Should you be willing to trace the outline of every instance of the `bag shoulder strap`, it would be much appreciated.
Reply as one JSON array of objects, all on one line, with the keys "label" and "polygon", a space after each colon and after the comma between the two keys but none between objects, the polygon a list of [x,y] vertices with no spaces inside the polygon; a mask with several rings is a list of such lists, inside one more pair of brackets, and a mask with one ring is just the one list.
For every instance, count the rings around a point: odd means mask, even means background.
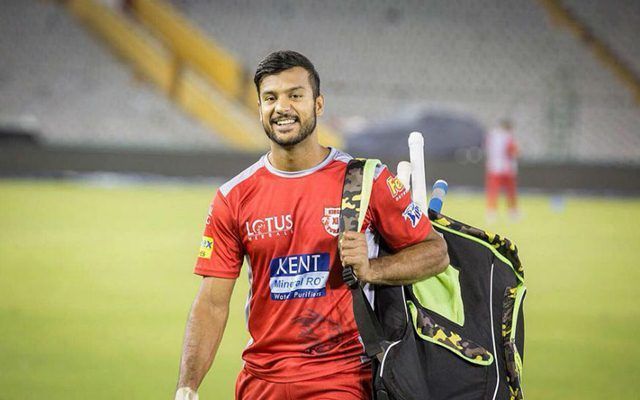
[{"label": "bag shoulder strap", "polygon": [[[352,159],[347,166],[343,188],[340,218],[340,235],[348,231],[359,232],[362,226],[371,194],[376,166],[380,164],[379,160]],[[367,356],[380,359],[387,347],[382,328],[372,308],[363,291],[361,284],[357,279],[351,267],[344,267],[343,272],[343,279],[348,286],[352,295],[354,315]]]}]

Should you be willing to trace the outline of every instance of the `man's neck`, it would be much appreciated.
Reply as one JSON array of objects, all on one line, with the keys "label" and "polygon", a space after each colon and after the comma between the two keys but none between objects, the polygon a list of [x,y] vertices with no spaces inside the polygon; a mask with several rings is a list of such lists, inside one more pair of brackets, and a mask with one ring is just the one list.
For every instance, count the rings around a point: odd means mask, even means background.
[{"label": "man's neck", "polygon": [[268,156],[269,161],[273,167],[279,170],[291,172],[306,170],[319,164],[330,154],[330,149],[321,145],[316,141],[308,144],[304,142],[289,148],[276,145],[272,143],[271,147],[271,151]]}]

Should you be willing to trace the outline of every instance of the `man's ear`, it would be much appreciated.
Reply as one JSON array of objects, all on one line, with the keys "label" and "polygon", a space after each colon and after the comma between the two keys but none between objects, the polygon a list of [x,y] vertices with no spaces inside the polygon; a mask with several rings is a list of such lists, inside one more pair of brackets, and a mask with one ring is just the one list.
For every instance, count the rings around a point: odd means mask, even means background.
[{"label": "man's ear", "polygon": [[258,111],[259,121],[262,121],[262,113],[260,101],[258,98],[257,105]]},{"label": "man's ear", "polygon": [[323,95],[319,95],[315,100],[315,107],[316,115],[319,116],[323,114],[324,110],[324,99]]}]

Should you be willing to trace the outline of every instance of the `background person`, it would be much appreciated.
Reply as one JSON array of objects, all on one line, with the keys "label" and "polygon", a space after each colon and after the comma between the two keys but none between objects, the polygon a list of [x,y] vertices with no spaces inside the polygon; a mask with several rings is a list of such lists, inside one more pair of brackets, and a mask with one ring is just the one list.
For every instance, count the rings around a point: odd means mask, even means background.
[{"label": "background person", "polygon": [[519,151],[513,132],[515,127],[510,119],[503,119],[497,127],[488,132],[485,139],[485,148],[486,166],[485,183],[487,211],[487,221],[494,222],[497,216],[497,204],[500,191],[504,189],[506,193],[507,203],[510,217],[515,220],[520,217],[517,204],[517,159]]}]

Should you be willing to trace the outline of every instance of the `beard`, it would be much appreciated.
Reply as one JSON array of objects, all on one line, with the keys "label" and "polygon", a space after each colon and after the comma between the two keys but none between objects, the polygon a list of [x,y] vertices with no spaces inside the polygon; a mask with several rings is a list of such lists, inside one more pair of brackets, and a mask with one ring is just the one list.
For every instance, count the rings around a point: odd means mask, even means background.
[{"label": "beard", "polygon": [[263,127],[268,138],[280,146],[285,147],[291,147],[300,143],[312,134],[316,127],[316,122],[317,118],[315,108],[313,111],[313,116],[307,120],[303,122],[298,118],[300,124],[300,128],[298,134],[287,139],[278,136],[278,135],[274,130],[271,124],[271,119],[268,124],[263,123]]}]

